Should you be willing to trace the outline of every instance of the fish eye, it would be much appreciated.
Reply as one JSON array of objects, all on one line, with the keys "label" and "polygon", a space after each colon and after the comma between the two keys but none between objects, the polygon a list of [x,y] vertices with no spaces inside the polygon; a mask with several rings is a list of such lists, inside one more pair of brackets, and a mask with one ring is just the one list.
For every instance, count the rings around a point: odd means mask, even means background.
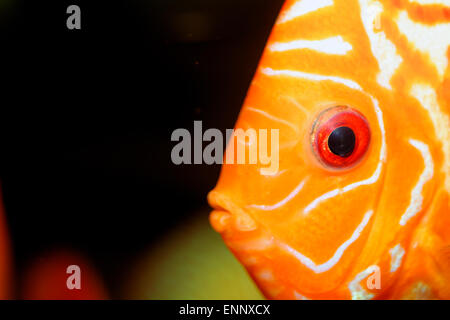
[{"label": "fish eye", "polygon": [[336,169],[345,169],[353,166],[362,159],[368,148],[370,140],[370,128],[367,120],[359,111],[347,106],[337,106],[327,109],[320,114],[314,123],[311,134],[312,147],[315,155],[321,163],[328,167]]},{"label": "fish eye", "polygon": [[328,147],[334,154],[342,157],[346,157],[350,156],[353,151],[355,146],[355,142],[356,138],[354,132],[351,128],[344,126],[335,129],[330,135],[328,139]]}]

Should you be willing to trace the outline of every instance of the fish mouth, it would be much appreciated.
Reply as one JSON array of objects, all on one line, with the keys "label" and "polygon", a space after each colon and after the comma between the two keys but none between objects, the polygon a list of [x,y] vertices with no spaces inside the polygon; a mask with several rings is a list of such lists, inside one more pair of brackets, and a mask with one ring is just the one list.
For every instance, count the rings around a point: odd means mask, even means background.
[{"label": "fish mouth", "polygon": [[247,212],[233,202],[230,197],[220,192],[213,190],[207,195],[208,202],[213,209],[210,215],[210,223],[217,232],[222,233],[233,230],[238,231],[253,231],[257,229],[257,223]]}]

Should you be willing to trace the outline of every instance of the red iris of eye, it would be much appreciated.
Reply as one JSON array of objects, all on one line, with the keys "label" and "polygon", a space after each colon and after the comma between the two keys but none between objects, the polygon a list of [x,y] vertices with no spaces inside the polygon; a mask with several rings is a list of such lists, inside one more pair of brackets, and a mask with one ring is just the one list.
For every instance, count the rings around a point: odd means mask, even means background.
[{"label": "red iris of eye", "polygon": [[347,168],[356,164],[364,155],[368,147],[370,140],[370,130],[367,119],[359,112],[347,106],[336,106],[328,109],[321,113],[314,124],[312,132],[312,145],[315,154],[320,161],[326,165],[333,168]]}]

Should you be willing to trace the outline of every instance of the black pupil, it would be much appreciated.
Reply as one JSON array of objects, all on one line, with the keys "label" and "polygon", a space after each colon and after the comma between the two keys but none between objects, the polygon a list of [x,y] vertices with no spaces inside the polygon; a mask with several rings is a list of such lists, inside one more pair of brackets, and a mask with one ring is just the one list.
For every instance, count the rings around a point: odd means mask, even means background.
[{"label": "black pupil", "polygon": [[355,141],[356,139],[353,130],[347,127],[343,126],[344,127],[339,127],[334,130],[330,135],[328,139],[328,145],[330,150],[335,154],[342,157],[347,157],[351,155],[354,149],[355,145]]}]

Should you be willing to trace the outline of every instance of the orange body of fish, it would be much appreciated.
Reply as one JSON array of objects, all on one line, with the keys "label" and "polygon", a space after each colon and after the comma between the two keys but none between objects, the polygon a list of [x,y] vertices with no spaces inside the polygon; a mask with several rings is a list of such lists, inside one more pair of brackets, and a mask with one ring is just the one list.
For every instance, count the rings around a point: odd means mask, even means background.
[{"label": "orange body of fish", "polygon": [[[288,0],[284,5],[267,44],[236,125],[246,133],[255,128],[255,135],[234,135],[226,151],[234,155],[242,144],[247,152],[261,140],[267,138],[270,149],[278,154],[276,170],[268,170],[261,160],[249,164],[224,163],[217,187],[207,197],[214,209],[209,219],[227,245],[248,271],[267,298],[280,299],[450,299],[450,122],[450,3],[446,0]],[[258,129],[278,129],[278,141],[262,135]]]}]

